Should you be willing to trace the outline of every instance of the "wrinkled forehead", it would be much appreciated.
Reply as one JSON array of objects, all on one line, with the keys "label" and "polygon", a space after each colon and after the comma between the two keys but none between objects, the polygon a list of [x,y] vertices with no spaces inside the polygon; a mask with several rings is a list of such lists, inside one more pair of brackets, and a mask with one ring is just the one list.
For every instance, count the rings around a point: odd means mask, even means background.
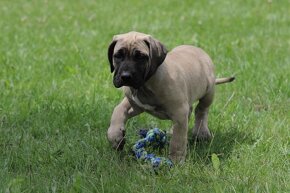
[{"label": "wrinkled forehead", "polygon": [[116,44],[115,47],[114,52],[118,52],[118,50],[123,49],[127,51],[132,52],[135,50],[137,50],[141,52],[147,53],[149,52],[149,48],[145,42],[145,37],[143,36],[138,35],[134,34],[123,34],[125,35],[120,35],[116,38],[118,39]]}]

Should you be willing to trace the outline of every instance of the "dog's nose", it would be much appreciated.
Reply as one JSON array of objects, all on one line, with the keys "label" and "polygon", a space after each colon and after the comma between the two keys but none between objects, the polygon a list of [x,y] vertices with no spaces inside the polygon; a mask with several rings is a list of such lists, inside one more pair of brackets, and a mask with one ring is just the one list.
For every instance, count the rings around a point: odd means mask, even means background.
[{"label": "dog's nose", "polygon": [[122,80],[125,81],[130,81],[132,78],[132,74],[128,72],[122,72],[121,77]]}]

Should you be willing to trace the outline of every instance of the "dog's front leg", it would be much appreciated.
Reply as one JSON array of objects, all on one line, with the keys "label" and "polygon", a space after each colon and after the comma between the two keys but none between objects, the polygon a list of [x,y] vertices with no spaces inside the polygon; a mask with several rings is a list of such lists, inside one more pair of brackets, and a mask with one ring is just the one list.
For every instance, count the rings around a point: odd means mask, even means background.
[{"label": "dog's front leg", "polygon": [[122,150],[125,143],[125,127],[126,121],[130,118],[135,116],[143,112],[142,110],[137,107],[131,105],[128,100],[126,96],[120,104],[115,107],[111,118],[110,126],[107,132],[107,135],[108,139],[112,145],[113,148],[118,150]]},{"label": "dog's front leg", "polygon": [[187,150],[187,140],[188,122],[188,118],[189,108],[187,107],[183,107],[185,108],[181,108],[175,112],[175,116],[173,116],[173,132],[171,142],[170,140],[169,155],[170,159],[175,162],[180,162],[185,160],[185,158]]}]

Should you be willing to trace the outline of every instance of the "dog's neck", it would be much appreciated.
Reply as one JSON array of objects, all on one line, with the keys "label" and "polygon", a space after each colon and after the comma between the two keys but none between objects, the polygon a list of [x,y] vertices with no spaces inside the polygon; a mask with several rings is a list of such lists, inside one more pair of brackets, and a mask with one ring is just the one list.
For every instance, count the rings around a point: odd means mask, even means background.
[{"label": "dog's neck", "polygon": [[131,92],[133,96],[141,97],[140,96],[142,95],[143,96],[149,97],[154,95],[152,91],[147,87],[144,85],[140,87],[141,88],[136,89],[132,87],[130,87]]},{"label": "dog's neck", "polygon": [[131,92],[133,97],[138,98],[141,103],[146,104],[153,106],[157,105],[158,104],[158,100],[157,102],[156,99],[154,92],[151,89],[144,85],[145,86],[140,87],[139,89],[135,89],[130,87]]}]

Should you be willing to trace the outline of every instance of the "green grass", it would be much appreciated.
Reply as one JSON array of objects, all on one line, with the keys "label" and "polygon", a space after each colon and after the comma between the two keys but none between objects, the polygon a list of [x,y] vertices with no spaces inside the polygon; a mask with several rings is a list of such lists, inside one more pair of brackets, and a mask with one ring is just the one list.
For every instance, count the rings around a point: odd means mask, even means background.
[{"label": "green grass", "polygon": [[[97,1],[17,0],[13,1],[4,0],[0,2],[0,192],[245,192],[290,192],[290,81],[290,28],[289,1],[246,0],[172,1],[163,0],[157,1]],[[213,140],[209,143],[190,144],[186,162],[168,171],[163,171],[158,175],[152,174],[146,165],[139,164],[129,155],[130,147],[137,138],[136,129],[157,126],[163,129],[170,128],[170,122],[159,120],[145,114],[130,120],[127,125],[127,142],[124,152],[118,153],[111,149],[106,138],[106,133],[113,108],[122,98],[121,90],[114,89],[107,59],[107,48],[113,35],[132,30],[152,34],[170,49],[181,44],[192,44],[202,47],[212,58],[216,66],[216,74],[221,77],[235,74],[237,78],[234,83],[218,86],[215,101],[210,110],[209,126],[214,135]],[[219,168],[213,167],[211,156],[214,152],[218,156],[220,163]]]}]

